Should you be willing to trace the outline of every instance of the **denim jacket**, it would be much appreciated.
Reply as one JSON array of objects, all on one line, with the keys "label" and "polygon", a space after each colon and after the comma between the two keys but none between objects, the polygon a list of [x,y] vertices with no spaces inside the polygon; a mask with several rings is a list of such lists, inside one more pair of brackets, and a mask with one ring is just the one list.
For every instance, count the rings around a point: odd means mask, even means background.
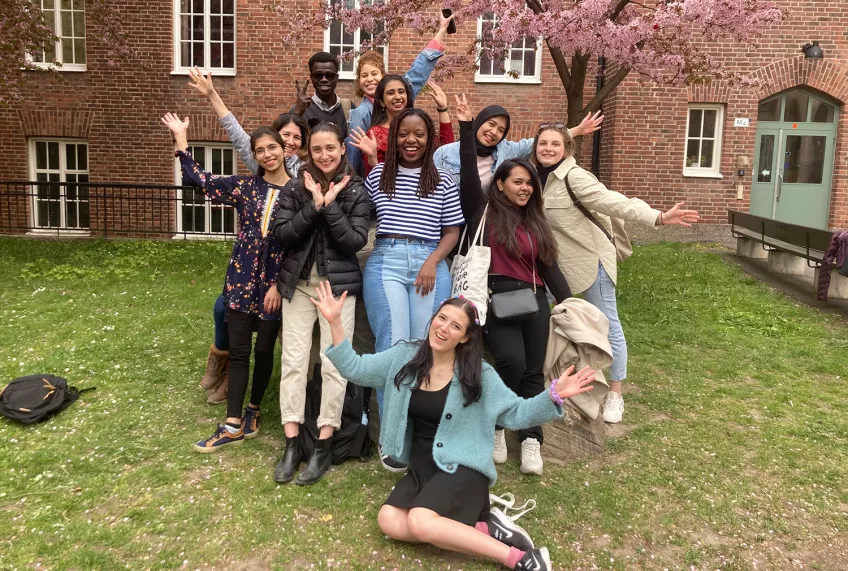
[{"label": "denim jacket", "polygon": [[[533,137],[516,141],[502,140],[496,147],[493,153],[494,161],[492,168],[493,173],[505,160],[521,158],[526,159],[530,157],[534,141]],[[435,152],[433,159],[437,168],[447,171],[458,181],[460,176],[460,141],[438,147]]]},{"label": "denim jacket", "polygon": [[[428,80],[438,61],[444,54],[443,46],[433,40],[417,55],[410,68],[404,76],[411,85],[414,98],[418,95]],[[349,133],[354,131],[358,127],[365,131],[370,129],[373,109],[373,102],[366,96],[357,107],[351,110],[349,126]],[[352,140],[349,135],[346,140],[346,158],[357,174],[364,177],[364,163],[361,151],[356,147],[352,145]]]}]

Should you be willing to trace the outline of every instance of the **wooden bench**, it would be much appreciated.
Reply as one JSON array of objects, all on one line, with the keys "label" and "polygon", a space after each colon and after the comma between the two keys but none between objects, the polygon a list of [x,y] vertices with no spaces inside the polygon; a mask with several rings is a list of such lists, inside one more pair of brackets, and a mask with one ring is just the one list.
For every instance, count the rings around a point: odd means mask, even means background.
[{"label": "wooden bench", "polygon": [[[818,283],[824,254],[829,247],[834,232],[820,229],[786,223],[734,210],[728,210],[728,221],[731,226],[732,235],[737,239],[737,256],[754,259],[767,259],[769,273],[802,276],[812,276],[815,288]],[[848,298],[848,280],[832,269],[831,285],[828,294],[828,298],[843,299]]]}]

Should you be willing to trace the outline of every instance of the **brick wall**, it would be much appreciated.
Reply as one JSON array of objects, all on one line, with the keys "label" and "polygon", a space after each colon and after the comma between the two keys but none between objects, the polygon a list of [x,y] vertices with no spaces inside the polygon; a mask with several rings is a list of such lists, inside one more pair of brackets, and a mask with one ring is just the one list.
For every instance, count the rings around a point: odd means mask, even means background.
[{"label": "brick wall", "polygon": [[[630,76],[605,103],[606,122],[601,143],[601,177],[610,187],[664,208],[681,199],[702,211],[706,222],[724,222],[726,207],[747,209],[751,177],[744,178],[745,198],[737,202],[733,161],[737,153],[753,157],[757,100],[797,84],[808,84],[844,102],[848,59],[848,3],[815,1],[780,0],[792,10],[789,20],[774,30],[755,49],[720,43],[711,48],[729,67],[769,79],[768,85],[756,91],[717,85],[706,88],[670,88],[640,83]],[[172,1],[156,0],[145,3],[115,0],[140,61],[131,65],[107,66],[104,48],[91,33],[87,39],[87,72],[61,72],[58,78],[26,71],[31,81],[22,104],[0,109],[0,179],[30,179],[26,143],[29,136],[87,138],[91,180],[128,183],[174,184],[170,137],[158,120],[166,110],[191,116],[190,141],[226,141],[209,104],[189,87],[187,76],[173,74]],[[221,96],[248,131],[271,122],[279,112],[289,109],[294,99],[294,80],[307,78],[306,59],[324,46],[321,34],[295,48],[280,45],[282,22],[264,10],[261,3],[237,0],[237,76],[214,78]],[[504,104],[513,115],[511,138],[531,136],[540,120],[565,119],[565,96],[549,55],[542,56],[542,84],[476,84],[471,73],[453,79],[444,87],[452,103],[454,94],[466,92],[474,110],[491,103]],[[687,102],[714,101],[726,104],[721,180],[682,177]],[[831,225],[848,226],[848,148],[845,143],[846,116],[841,112],[832,198]],[[428,39],[403,30],[390,45],[389,72],[404,72]],[[798,54],[801,43],[818,38],[827,58],[818,64],[803,61]],[[448,51],[466,48],[477,30],[470,22],[447,40]],[[733,127],[734,116],[751,117],[751,127],[741,130]],[[592,142],[588,137],[583,146],[582,163],[589,168]],[[353,97],[353,81],[340,80],[340,95]],[[418,106],[434,113],[435,107],[429,97],[422,97]],[[138,212],[138,223],[159,225],[162,219],[148,220]],[[587,101],[595,87],[590,73],[586,93]]]}]

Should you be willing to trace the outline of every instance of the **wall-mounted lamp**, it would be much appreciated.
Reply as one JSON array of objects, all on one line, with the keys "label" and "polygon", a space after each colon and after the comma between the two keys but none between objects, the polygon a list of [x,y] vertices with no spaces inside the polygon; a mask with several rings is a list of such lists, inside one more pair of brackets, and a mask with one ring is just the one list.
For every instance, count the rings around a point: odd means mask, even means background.
[{"label": "wall-mounted lamp", "polygon": [[812,43],[808,43],[802,46],[801,50],[805,55],[805,59],[810,59],[819,60],[824,58],[823,50],[819,46],[819,41],[813,41]]}]

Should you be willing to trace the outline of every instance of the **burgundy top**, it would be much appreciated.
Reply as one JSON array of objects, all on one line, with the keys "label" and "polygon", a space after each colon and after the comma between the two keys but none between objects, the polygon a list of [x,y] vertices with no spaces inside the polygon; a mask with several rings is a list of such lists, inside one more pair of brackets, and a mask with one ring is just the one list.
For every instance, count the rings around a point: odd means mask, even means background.
[{"label": "burgundy top", "polygon": [[[518,241],[521,253],[521,259],[516,258],[502,245],[495,242],[493,234],[494,228],[490,225],[488,241],[491,251],[490,274],[502,275],[529,283],[533,283],[533,270],[538,254],[538,242],[534,240],[531,247],[530,239],[522,224],[516,228],[516,237]],[[535,275],[535,283],[540,286],[544,285],[537,269]]]}]

